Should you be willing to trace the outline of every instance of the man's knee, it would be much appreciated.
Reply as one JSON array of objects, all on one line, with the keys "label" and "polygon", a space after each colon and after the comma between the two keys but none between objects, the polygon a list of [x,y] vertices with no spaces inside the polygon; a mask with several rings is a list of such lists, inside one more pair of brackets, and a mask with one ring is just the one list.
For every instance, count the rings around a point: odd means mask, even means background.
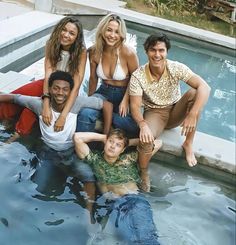
[{"label": "man's knee", "polygon": [[154,144],[153,142],[145,143],[140,141],[137,148],[138,152],[145,154],[151,154],[154,148]]},{"label": "man's knee", "polygon": [[186,93],[187,98],[188,96],[188,101],[194,101],[196,96],[197,90],[193,88],[189,89]]}]

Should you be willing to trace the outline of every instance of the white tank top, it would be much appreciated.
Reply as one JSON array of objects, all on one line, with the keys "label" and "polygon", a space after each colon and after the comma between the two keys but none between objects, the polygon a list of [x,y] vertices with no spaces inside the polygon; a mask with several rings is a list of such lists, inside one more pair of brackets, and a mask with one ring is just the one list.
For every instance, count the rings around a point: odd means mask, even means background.
[{"label": "white tank top", "polygon": [[57,70],[68,72],[69,72],[69,66],[68,66],[70,55],[69,51],[61,50],[61,59],[57,64]]},{"label": "white tank top", "polygon": [[54,125],[56,121],[60,115],[61,114],[52,110],[52,114],[53,118],[50,126],[48,126],[43,122],[41,114],[39,117],[39,122],[42,138],[45,144],[46,144],[51,148],[57,151],[67,150],[68,149],[72,147],[73,147],[73,135],[76,129],[77,114],[76,114],[69,112],[65,123],[64,128],[62,131],[56,132],[54,130]]}]

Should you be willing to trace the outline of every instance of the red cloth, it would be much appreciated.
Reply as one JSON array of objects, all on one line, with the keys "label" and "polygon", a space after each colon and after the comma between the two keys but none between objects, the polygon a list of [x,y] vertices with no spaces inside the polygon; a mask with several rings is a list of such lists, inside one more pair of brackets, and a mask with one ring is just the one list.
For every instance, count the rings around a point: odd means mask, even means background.
[{"label": "red cloth", "polygon": [[[33,125],[37,119],[37,117],[33,112],[26,108],[22,108],[21,106],[11,103],[1,103],[0,106],[0,120],[5,119],[9,119],[14,117],[18,114],[20,114],[20,116],[16,124],[16,132],[17,132],[21,135],[25,135],[30,133],[32,129]],[[23,86],[11,92],[14,94],[28,95],[32,96],[36,96],[40,97],[43,93],[43,85],[44,79],[40,80],[34,81]]]}]

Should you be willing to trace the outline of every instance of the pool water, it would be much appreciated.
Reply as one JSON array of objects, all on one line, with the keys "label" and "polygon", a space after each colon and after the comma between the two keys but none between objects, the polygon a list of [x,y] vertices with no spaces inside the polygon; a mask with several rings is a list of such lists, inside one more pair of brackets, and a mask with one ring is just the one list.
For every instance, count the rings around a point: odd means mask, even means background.
[{"label": "pool water", "polygon": [[[2,143],[11,135],[0,122],[0,244],[9,245],[37,245],[41,244],[50,245],[66,244],[71,245],[98,244],[105,245],[122,245],[111,233],[112,228],[107,225],[103,231],[99,224],[89,224],[89,213],[85,208],[84,193],[80,184],[72,178],[55,173],[53,190],[41,191],[33,180],[36,165],[40,164],[36,157],[34,144],[36,135],[30,136],[10,144]],[[152,193],[145,194],[153,209],[154,220],[159,232],[161,245],[234,245],[236,238],[235,232],[236,206],[236,194],[234,186],[212,179],[201,176],[186,169],[178,168],[160,162],[150,163],[152,182]],[[212,88],[211,97],[202,114],[198,130],[205,133],[223,138],[235,142],[235,83],[236,63],[233,57],[186,43],[172,41],[172,48],[169,53],[169,58],[189,65],[191,69],[203,77]],[[142,45],[148,33],[129,28],[134,43],[137,47],[138,55],[142,65],[147,61]],[[87,84],[83,84],[85,90]],[[184,91],[187,86],[183,86]]]},{"label": "pool water", "polygon": [[[35,171],[35,166],[39,163],[36,157],[32,139],[37,136],[23,140],[9,144],[0,143],[0,216],[0,244],[11,245],[67,244],[72,245],[96,244],[122,245],[112,235],[112,227],[106,226],[104,230],[97,224],[91,224],[87,221],[89,216],[84,206],[83,198],[84,194],[79,184],[70,177],[55,174],[53,191],[38,191],[38,185],[32,181]],[[204,178],[185,169],[175,168],[166,164],[151,162],[152,192],[146,195],[153,209],[154,220],[159,231],[161,245],[184,245],[231,245],[235,244],[235,187],[210,179]],[[1,127],[0,137],[2,143],[9,135]]]},{"label": "pool water", "polygon": [[[235,122],[235,98],[236,92],[235,88],[236,76],[236,61],[233,50],[231,55],[224,53],[219,47],[217,50],[213,49],[201,47],[201,45],[184,39],[180,42],[178,38],[177,41],[174,36],[170,37],[172,46],[168,54],[168,58],[174,60],[181,62],[189,66],[192,70],[203,78],[211,87],[211,94],[207,104],[202,113],[200,121],[198,125],[198,131],[229,140],[235,142],[236,123]],[[130,39],[132,44],[136,46],[141,66],[147,62],[147,58],[143,48],[143,44],[148,35],[154,31],[158,31],[147,27],[142,29],[142,31],[138,30],[136,26],[130,25],[128,31],[131,35]],[[182,92],[187,90],[188,86],[182,83]]]}]

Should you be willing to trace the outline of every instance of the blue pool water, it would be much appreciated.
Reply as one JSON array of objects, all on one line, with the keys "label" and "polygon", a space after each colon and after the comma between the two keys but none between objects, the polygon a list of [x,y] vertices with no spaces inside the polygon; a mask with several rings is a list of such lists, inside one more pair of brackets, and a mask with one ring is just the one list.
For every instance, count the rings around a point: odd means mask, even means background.
[{"label": "blue pool water", "polygon": [[[112,228],[108,224],[102,229],[100,224],[89,224],[88,220],[89,216],[84,204],[83,198],[84,194],[79,184],[69,177],[64,182],[61,175],[55,174],[55,178],[49,181],[55,183],[53,191],[49,193],[38,190],[38,184],[31,179],[35,172],[35,166],[40,163],[36,158],[31,139],[4,145],[2,141],[9,136],[5,131],[1,129],[0,134],[0,216],[0,244],[7,245],[55,245],[59,244],[80,245],[121,245],[112,234]],[[152,206],[154,219],[159,232],[161,245],[235,245],[235,221],[236,215],[235,204],[235,187],[210,178],[203,177],[186,169],[171,167],[166,164],[151,162],[152,192],[146,196]]]},{"label": "blue pool water", "polygon": [[[3,143],[10,135],[0,122],[0,244],[7,245],[56,245],[60,244],[77,245],[121,245],[112,234],[112,228],[107,225],[102,229],[100,224],[92,224],[88,222],[89,216],[83,201],[84,194],[80,185],[72,177],[68,177],[65,182],[63,177],[55,174],[55,185],[53,191],[49,193],[40,191],[36,182],[31,179],[35,172],[35,166],[41,163],[36,158],[34,142],[37,137],[33,135],[14,143],[8,144]],[[187,169],[177,168],[161,162],[157,163],[151,162],[152,192],[149,194],[145,194],[153,209],[154,220],[159,232],[161,245],[235,245],[236,193],[235,187],[212,178],[204,177]],[[236,65],[233,57],[174,41],[169,54],[170,58],[187,64],[207,81],[212,88],[211,97],[203,113],[199,126],[200,131],[230,140],[235,142],[235,81]],[[142,65],[147,61],[141,45],[148,34],[144,32],[129,30],[137,42],[138,54]]]},{"label": "blue pool water", "polygon": [[[235,142],[236,123],[235,122],[235,98],[236,92],[235,88],[236,78],[236,61],[233,50],[231,55],[226,54],[218,48],[217,52],[209,48],[204,48],[199,44],[195,43],[193,44],[189,41],[184,40],[180,42],[175,40],[175,37],[171,38],[172,47],[169,51],[168,58],[174,60],[184,63],[190,67],[193,71],[201,76],[211,87],[211,96],[202,114],[201,119],[198,125],[198,130],[205,133]],[[139,31],[132,27],[127,30],[132,35],[133,43],[137,45],[137,51],[141,65],[147,63],[147,58],[143,48],[143,44],[146,38],[153,30],[149,29],[148,27]],[[182,91],[184,92],[188,86],[182,84]]]}]

